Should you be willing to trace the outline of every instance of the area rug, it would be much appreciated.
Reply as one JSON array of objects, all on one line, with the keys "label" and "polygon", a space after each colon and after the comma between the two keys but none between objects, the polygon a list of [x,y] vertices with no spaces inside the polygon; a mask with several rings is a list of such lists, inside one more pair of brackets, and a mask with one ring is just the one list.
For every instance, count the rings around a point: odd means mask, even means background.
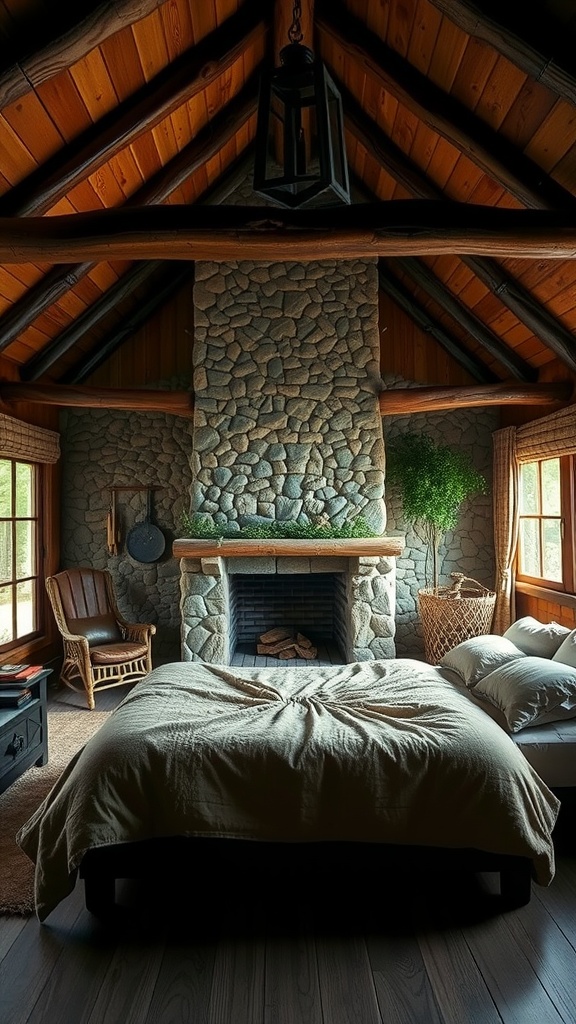
[{"label": "area rug", "polygon": [[34,913],[34,865],[16,844],[15,837],[19,829],[28,819],[40,804],[53,786],[72,757],[105,722],[110,713],[79,709],[64,703],[60,704],[52,703],[48,715],[48,737],[49,759],[44,767],[31,767],[0,796],[0,915],[30,915]]}]

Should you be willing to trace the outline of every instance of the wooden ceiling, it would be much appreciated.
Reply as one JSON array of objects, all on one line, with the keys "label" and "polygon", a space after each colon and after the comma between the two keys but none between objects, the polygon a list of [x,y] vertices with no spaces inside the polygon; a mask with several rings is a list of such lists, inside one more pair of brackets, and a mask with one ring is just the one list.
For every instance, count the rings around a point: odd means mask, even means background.
[{"label": "wooden ceiling", "polygon": [[536,16],[501,12],[508,5],[485,0],[300,0],[303,39],[326,64],[344,96],[347,153],[354,198],[352,207],[289,212],[275,208],[263,226],[261,200],[245,208],[229,206],[229,197],[249,176],[253,158],[259,74],[277,62],[294,12],[292,0],[125,0],[59,5],[50,0],[0,0],[0,38],[5,59],[0,71],[0,382],[0,399],[12,400],[17,382],[77,386],[190,275],[196,258],[311,258],[337,254],[378,255],[381,290],[454,355],[480,385],[542,387],[547,400],[570,397],[576,373],[576,76],[572,71],[576,31],[572,0],[542,0]]}]

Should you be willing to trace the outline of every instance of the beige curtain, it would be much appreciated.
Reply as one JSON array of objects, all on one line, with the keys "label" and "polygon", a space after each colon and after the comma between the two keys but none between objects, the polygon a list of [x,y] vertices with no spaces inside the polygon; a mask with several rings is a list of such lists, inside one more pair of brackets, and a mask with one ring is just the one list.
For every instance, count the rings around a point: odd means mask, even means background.
[{"label": "beige curtain", "polygon": [[60,456],[60,438],[58,433],[47,429],[35,426],[0,413],[0,457],[9,458],[47,464],[56,463]]},{"label": "beige curtain", "polygon": [[544,458],[553,458],[576,453],[576,405],[572,405],[517,428],[509,427],[494,432],[493,469],[494,534],[496,569],[496,601],[492,628],[495,633],[502,634],[515,618],[513,568],[518,536],[518,467],[521,463]]},{"label": "beige curtain", "polygon": [[497,634],[502,634],[514,619],[513,594],[513,564],[516,550],[518,534],[518,514],[516,439],[517,430],[514,426],[493,432],[493,505],[496,576],[495,586],[496,598],[492,627],[492,631]]}]

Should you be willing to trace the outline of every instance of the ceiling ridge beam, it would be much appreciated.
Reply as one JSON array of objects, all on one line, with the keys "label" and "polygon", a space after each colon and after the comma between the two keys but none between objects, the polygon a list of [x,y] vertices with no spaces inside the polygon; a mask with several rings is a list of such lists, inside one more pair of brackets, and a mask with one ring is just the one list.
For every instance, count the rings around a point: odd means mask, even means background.
[{"label": "ceiling ridge beam", "polygon": [[167,0],[116,0],[112,3],[106,0],[66,32],[50,40],[34,52],[0,73],[0,109],[16,101],[81,59],[95,47],[100,45],[117,32],[147,16]]},{"label": "ceiling ridge beam", "polygon": [[[521,322],[537,335],[569,369],[576,370],[576,355],[573,334],[493,259],[487,257],[460,255],[462,261]],[[444,200],[442,193],[362,109],[356,100],[336,78],[336,83],[342,93],[344,106],[346,127],[356,139],[392,177],[416,198]]]},{"label": "ceiling ridge beam", "polygon": [[[432,4],[451,21],[469,35],[486,43],[536,81],[564,100],[576,106],[576,78],[555,60],[553,56],[546,56],[542,51],[535,48],[528,40],[500,22],[495,20],[470,0],[429,0]],[[542,10],[542,17],[546,16]]]},{"label": "ceiling ridge beam", "polygon": [[242,55],[245,49],[268,32],[267,24],[262,20],[260,0],[247,0],[241,10],[189,51],[185,53],[129,97],[0,197],[0,215],[30,216],[46,212],[71,189],[135,140],[158,124],[175,110],[219,78]]},{"label": "ceiling ridge beam", "polygon": [[461,342],[423,308],[401,281],[392,275],[385,274],[379,265],[378,274],[380,288],[388,295],[406,312],[421,330],[435,339],[442,348],[465,370],[476,380],[484,384],[491,384],[499,382],[497,376],[474,354],[462,348]]},{"label": "ceiling ridge beam", "polygon": [[423,289],[430,298],[455,320],[488,352],[501,363],[514,378],[527,382],[537,381],[538,372],[510,348],[455,296],[448,290],[446,286],[423,262],[412,257],[395,259],[393,268],[386,262],[386,271],[393,273],[398,270],[407,275],[414,284]]},{"label": "ceiling ridge beam", "polygon": [[[340,0],[317,0],[316,26],[321,46],[324,37],[345,50],[349,61],[377,81],[379,85],[435,132],[452,144],[526,207],[533,209],[549,209],[576,206],[576,197],[544,173],[542,168],[501,137],[471,110],[435,85],[406,60],[380,40],[360,19],[346,11]],[[332,72],[336,70],[322,53]]]},{"label": "ceiling ridge beam", "polygon": [[[233,135],[255,112],[257,107],[257,78],[255,74],[243,88],[186,147],[152,178],[133,194],[125,205],[146,205],[165,200],[200,166],[210,160]],[[88,262],[54,267],[18,300],[0,317],[0,353],[46,309],[77,284],[93,268],[94,262]]]}]

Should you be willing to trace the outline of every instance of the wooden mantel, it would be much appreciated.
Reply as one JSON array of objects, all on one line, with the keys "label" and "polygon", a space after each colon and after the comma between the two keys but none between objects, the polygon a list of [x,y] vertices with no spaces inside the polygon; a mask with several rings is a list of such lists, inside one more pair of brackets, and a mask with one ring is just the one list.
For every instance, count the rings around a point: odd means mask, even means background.
[{"label": "wooden mantel", "polygon": [[318,540],[302,539],[218,539],[211,540],[191,538],[179,538],[173,541],[173,555],[178,558],[235,557],[378,557],[401,555],[405,547],[405,538],[401,536],[382,536],[373,538],[322,539]]}]

